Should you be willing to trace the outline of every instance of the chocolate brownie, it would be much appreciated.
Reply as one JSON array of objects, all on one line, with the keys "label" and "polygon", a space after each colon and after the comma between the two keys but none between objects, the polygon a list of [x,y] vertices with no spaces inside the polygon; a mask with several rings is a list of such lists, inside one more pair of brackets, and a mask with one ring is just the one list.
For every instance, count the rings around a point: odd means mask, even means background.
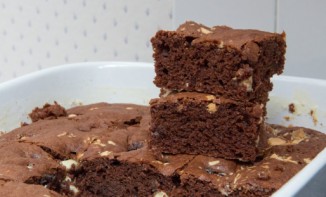
[{"label": "chocolate brownie", "polygon": [[[9,175],[0,178],[0,194],[8,194],[8,189],[17,187],[17,193],[26,188],[26,196],[156,196],[243,196],[269,196],[314,158],[326,145],[326,138],[324,134],[309,129],[293,127],[287,128],[273,125],[264,129],[259,143],[264,150],[260,158],[251,163],[247,163],[199,155],[184,155],[154,154],[148,145],[150,121],[149,107],[126,104],[110,104],[101,103],[76,107],[66,111],[68,115],[50,119],[44,118],[15,130],[0,137],[0,143],[12,158],[0,157],[0,163],[8,163],[11,159],[15,165],[9,169],[28,174],[23,177]],[[36,165],[27,165],[31,163]]]},{"label": "chocolate brownie", "polygon": [[230,159],[238,159],[244,161],[255,161],[257,154],[257,147],[258,137],[263,124],[263,105],[259,104],[247,104],[219,97],[209,94],[190,92],[183,92],[172,94],[166,97],[151,100],[150,104],[151,106],[151,147],[154,151],[172,154],[199,154]]},{"label": "chocolate brownie", "polygon": [[211,28],[194,22],[186,22],[179,27],[176,31],[169,31],[159,30],[151,40],[154,51],[155,68],[156,76],[154,82],[158,87],[172,91],[184,91],[209,93],[241,101],[249,101],[265,104],[268,99],[268,92],[273,89],[270,79],[274,74],[281,74],[284,68],[286,43],[285,40],[285,33],[279,34],[266,32],[255,30],[248,30],[234,29],[224,26],[216,26]]},{"label": "chocolate brownie", "polygon": [[36,185],[26,184],[21,182],[5,181],[0,179],[0,196],[5,197],[24,197],[22,196],[31,197],[63,197],[63,195],[61,195],[40,185]]}]

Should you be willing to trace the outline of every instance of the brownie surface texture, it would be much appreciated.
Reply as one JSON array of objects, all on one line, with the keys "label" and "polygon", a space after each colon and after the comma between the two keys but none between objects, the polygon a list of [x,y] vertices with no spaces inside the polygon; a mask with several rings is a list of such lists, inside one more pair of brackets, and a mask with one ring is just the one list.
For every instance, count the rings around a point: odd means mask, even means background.
[{"label": "brownie surface texture", "polygon": [[263,151],[255,161],[248,163],[208,156],[181,154],[176,155],[166,154],[156,154],[149,148],[150,124],[150,107],[139,106],[130,104],[113,104],[99,103],[97,104],[81,106],[66,110],[67,115],[51,119],[40,119],[33,123],[14,130],[9,133],[0,136],[0,151],[2,155],[8,155],[0,158],[0,196],[7,196],[9,191],[18,196],[23,193],[28,196],[162,196],[269,196],[307,164],[326,146],[326,139],[325,134],[308,129],[298,127],[288,128],[275,125],[265,125],[259,141],[259,145]]}]

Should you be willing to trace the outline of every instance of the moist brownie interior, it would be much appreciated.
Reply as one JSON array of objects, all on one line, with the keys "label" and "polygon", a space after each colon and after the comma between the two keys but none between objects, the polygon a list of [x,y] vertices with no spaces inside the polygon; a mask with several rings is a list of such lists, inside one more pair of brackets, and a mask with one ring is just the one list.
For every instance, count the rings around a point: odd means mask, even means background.
[{"label": "moist brownie interior", "polygon": [[220,157],[228,159],[238,159],[244,161],[254,161],[258,153],[257,144],[259,139],[258,137],[263,127],[263,107],[259,104],[252,104],[239,102],[219,97],[213,95],[193,92],[183,92],[172,94],[164,98],[154,99],[150,102],[151,108],[151,148],[159,152],[174,154],[198,154],[210,156]]}]

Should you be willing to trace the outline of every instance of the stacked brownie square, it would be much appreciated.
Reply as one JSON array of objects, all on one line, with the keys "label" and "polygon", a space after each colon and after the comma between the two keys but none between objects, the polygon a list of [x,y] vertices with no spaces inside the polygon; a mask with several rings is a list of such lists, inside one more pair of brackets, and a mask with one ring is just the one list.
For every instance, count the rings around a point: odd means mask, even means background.
[{"label": "stacked brownie square", "polygon": [[194,22],[186,22],[175,31],[158,31],[151,41],[154,49],[155,68],[156,76],[154,82],[157,87],[161,88],[160,98],[151,100],[151,148],[157,152],[171,154],[197,154],[246,161],[253,161],[257,158],[259,137],[264,124],[264,116],[266,112],[266,104],[268,100],[268,92],[272,90],[271,77],[275,74],[281,74],[284,67],[284,57],[286,45],[285,40],[285,34],[270,33],[256,30],[246,30],[234,29],[224,26],[216,26],[211,28]]}]

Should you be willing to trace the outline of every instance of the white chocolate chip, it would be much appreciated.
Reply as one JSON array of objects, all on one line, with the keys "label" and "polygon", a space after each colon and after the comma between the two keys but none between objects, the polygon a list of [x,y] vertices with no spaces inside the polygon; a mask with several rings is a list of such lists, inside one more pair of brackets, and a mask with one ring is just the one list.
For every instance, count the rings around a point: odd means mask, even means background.
[{"label": "white chocolate chip", "polygon": [[108,156],[113,153],[110,151],[105,151],[100,153],[99,152],[100,156]]},{"label": "white chocolate chip", "polygon": [[241,176],[241,174],[237,174],[235,178],[234,177],[234,182],[233,182],[235,185],[240,178]]},{"label": "white chocolate chip", "polygon": [[207,34],[211,33],[213,32],[205,28],[201,27],[200,30],[202,33]]},{"label": "white chocolate chip", "polygon": [[127,110],[132,110],[134,108],[132,107],[126,107]]},{"label": "white chocolate chip", "polygon": [[162,89],[164,93],[160,96],[163,98],[167,97],[172,91],[172,90],[164,88],[162,88]]},{"label": "white chocolate chip", "polygon": [[35,165],[31,163],[27,165],[27,168],[30,170],[32,170],[34,166]]},{"label": "white chocolate chip", "polygon": [[76,186],[72,185],[70,185],[69,188],[74,194],[76,194],[80,191],[79,190]]},{"label": "white chocolate chip", "polygon": [[215,161],[208,162],[208,164],[209,166],[213,166],[219,164],[221,162],[219,160],[215,160]]},{"label": "white chocolate chip", "polygon": [[280,138],[274,137],[272,137],[268,139],[268,144],[272,146],[281,145],[283,145],[287,144],[286,141]]},{"label": "white chocolate chip", "polygon": [[107,143],[111,145],[116,146],[116,143],[110,140],[107,142]]},{"label": "white chocolate chip", "polygon": [[93,107],[89,109],[90,111],[97,110],[99,108],[97,107]]},{"label": "white chocolate chip", "polygon": [[309,164],[311,161],[311,159],[309,158],[305,158],[303,159],[305,163]]},{"label": "white chocolate chip", "polygon": [[302,128],[297,130],[296,130],[292,132],[291,137],[292,143],[290,144],[297,144],[304,140],[308,138],[308,137]]},{"label": "white chocolate chip", "polygon": [[163,165],[163,162],[162,162],[158,160],[154,160],[150,162],[155,163]]},{"label": "white chocolate chip", "polygon": [[68,132],[64,132],[62,133],[57,135],[57,137],[62,137],[68,134],[66,133]]},{"label": "white chocolate chip", "polygon": [[71,182],[72,181],[70,177],[66,176],[64,180],[66,182]]},{"label": "white chocolate chip", "polygon": [[75,114],[69,114],[68,117],[68,119],[72,119],[78,116]]},{"label": "white chocolate chip", "polygon": [[107,145],[100,142],[102,141],[99,139],[97,139],[93,141],[92,144],[98,145],[104,147]]},{"label": "white chocolate chip", "polygon": [[217,107],[215,103],[211,103],[207,105],[207,111],[210,113],[215,113],[217,111]]},{"label": "white chocolate chip", "polygon": [[68,133],[67,137],[72,138],[76,137],[77,136],[72,133]]},{"label": "white chocolate chip", "polygon": [[72,159],[68,159],[70,160],[65,160],[60,162],[60,164],[66,168],[66,170],[70,170],[74,164],[74,166],[78,166],[78,162]]},{"label": "white chocolate chip", "polygon": [[224,48],[224,42],[222,41],[218,44],[218,48]]},{"label": "white chocolate chip", "polygon": [[248,92],[252,92],[253,90],[252,83],[253,85],[253,79],[251,75],[250,77],[242,81],[240,84],[246,87],[246,91]]},{"label": "white chocolate chip", "polygon": [[163,191],[158,191],[154,193],[153,197],[168,197],[168,195]]},{"label": "white chocolate chip", "polygon": [[209,96],[206,96],[207,101],[211,101],[215,99],[216,99],[216,97],[212,95],[207,95]]},{"label": "white chocolate chip", "polygon": [[269,157],[280,161],[286,162],[290,162],[296,164],[298,164],[298,162],[291,159],[293,158],[291,156],[287,157],[286,158],[278,155],[274,153],[275,154],[273,154]]}]

